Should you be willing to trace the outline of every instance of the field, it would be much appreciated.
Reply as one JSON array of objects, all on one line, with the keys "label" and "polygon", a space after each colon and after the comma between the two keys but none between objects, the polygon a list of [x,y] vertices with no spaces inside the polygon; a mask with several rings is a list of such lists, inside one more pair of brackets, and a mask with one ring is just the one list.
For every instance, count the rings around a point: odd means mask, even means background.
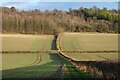
[{"label": "field", "polygon": [[[88,74],[81,71],[74,67],[72,64],[65,60],[60,57],[58,53],[14,53],[8,54],[10,53],[4,54],[6,53],[2,54],[2,74],[3,78],[62,78],[60,77],[69,78],[74,78],[72,77],[81,78],[91,77]],[[54,50],[55,43],[54,42],[54,37],[50,35],[48,36],[42,36],[24,35],[4,35],[2,36],[3,46],[2,44],[3,51],[38,51],[45,51]]]},{"label": "field", "polygon": [[53,49],[51,48],[52,44],[52,43],[54,36],[50,35],[49,36],[43,35],[37,36],[39,35],[2,35],[2,50],[5,51],[45,51]]},{"label": "field", "polygon": [[[102,65],[102,67],[106,68],[106,65],[109,66],[109,64],[111,69],[116,63],[112,63],[108,64],[108,62],[98,62],[96,61],[105,60],[111,60],[113,61],[118,59],[118,54],[115,52],[105,53],[101,52],[103,53],[76,53],[68,52],[70,53],[65,52],[64,54],[68,56],[72,59],[79,61],[80,62],[71,62],[71,60],[64,58],[65,57],[59,54],[55,47],[56,46],[55,37],[51,35],[24,35],[19,34],[15,35],[2,35],[2,50],[5,51],[9,52],[10,51],[34,51],[32,52],[39,51],[43,51],[42,53],[21,53],[23,52],[17,53],[10,53],[12,54],[6,53],[8,54],[4,53],[2,55],[2,69],[0,69],[4,73],[2,73],[3,78],[64,78],[67,80],[67,78],[82,78],[91,79],[91,72],[84,71],[87,69],[80,69],[82,68],[85,66],[86,66],[88,71],[92,70],[93,71],[94,71],[94,77],[97,71],[93,70],[95,66],[97,68],[98,72],[100,71],[104,72],[104,70],[99,69],[99,68],[98,64]],[[94,34],[90,33],[91,34],[85,33],[66,33],[61,36],[60,35],[60,40],[58,43],[60,44],[59,48],[63,50],[61,51],[113,51],[111,50],[116,51],[118,50],[117,35],[113,34],[102,34],[98,33]],[[56,52],[50,52],[44,53],[44,51],[54,51]],[[109,71],[105,71],[108,73],[104,73],[107,74],[108,74]],[[113,65],[111,67],[111,64],[115,64]],[[76,65],[78,66],[80,67],[76,67]],[[114,67],[113,71],[116,67]],[[91,67],[88,66],[93,66]],[[104,74],[103,75],[101,76],[104,76]]]},{"label": "field", "polygon": [[60,36],[58,40],[58,46],[61,51],[60,53],[65,57],[63,58],[65,58],[72,63],[81,70],[87,73],[88,73],[93,76],[99,78],[110,78],[114,77],[116,78],[118,74],[117,72],[120,71],[118,68],[120,64],[118,62],[118,35],[116,34],[98,33],[69,33],[65,33],[61,35]]},{"label": "field", "polygon": [[[67,51],[69,52],[64,52],[66,55],[72,58],[79,60],[118,60],[118,35],[116,34],[99,33],[94,33],[96,34],[88,33],[90,34],[86,33],[63,33],[65,34],[61,35],[60,39],[59,43],[60,41],[60,47],[62,51]],[[82,53],[83,52],[79,53],[79,52],[77,53],[74,51],[88,51],[91,53],[86,53],[88,52]],[[106,52],[106,53],[103,51],[109,51],[108,53]],[[112,51],[117,51],[115,52],[110,52]],[[92,53],[93,52],[95,53]]]},{"label": "field", "polygon": [[82,71],[83,71],[90,74],[91,75],[97,78],[113,78],[111,77],[117,78],[118,73],[116,73],[120,71],[118,68],[120,64],[118,62],[119,58],[118,57],[119,54],[118,49],[118,35],[116,34],[98,33],[68,33],[64,33],[60,35],[58,39],[58,48],[62,56],[72,63],[73,64]]},{"label": "field", "polygon": [[[60,57],[58,57],[54,54],[45,53],[29,54],[25,53],[27,54],[19,53],[16,53],[12,54],[2,54],[2,65],[3,77],[6,78],[31,78],[48,77],[53,77],[59,68],[62,64],[59,60],[59,58]],[[35,35],[36,36],[32,35],[2,35],[2,44],[3,51],[35,51],[47,51],[52,50],[52,46],[53,38],[55,38],[51,35],[48,36],[44,35],[39,35],[41,36]],[[58,59],[56,60],[53,59],[57,58],[58,58]]]},{"label": "field", "polygon": [[76,60],[83,61],[88,61],[86,60],[92,61],[93,59],[93,61],[106,60],[118,60],[118,53],[65,53],[66,55]]},{"label": "field", "polygon": [[[46,54],[3,54],[3,77],[6,78],[22,78],[20,77],[25,78],[38,78],[40,77],[45,78],[43,77],[47,78],[54,77],[53,74],[54,76],[57,72],[57,69],[59,69],[59,67],[63,64],[60,62],[60,58],[55,54],[50,54],[44,53]],[[41,56],[43,57],[40,57]]]},{"label": "field", "polygon": [[[57,55],[59,54],[51,54],[44,53],[40,54],[3,54],[3,59],[2,57],[3,62],[2,67],[3,67],[2,72],[3,70],[2,76],[3,74],[3,78],[22,78],[20,77],[25,78],[58,78],[62,77],[67,78],[89,78],[91,77],[87,74],[81,71],[76,68],[71,64],[68,62],[64,60],[59,56]],[[65,69],[61,70],[63,66],[63,64],[66,71],[63,70]],[[65,72],[63,74],[62,70],[63,71]]]},{"label": "field", "polygon": [[[28,55],[30,54],[3,54],[2,57],[2,63],[3,67],[2,70],[12,69],[17,68],[18,68],[31,65],[35,60],[36,62],[36,55],[34,54]],[[23,64],[23,62],[24,62],[24,63]]]},{"label": "field", "polygon": [[61,47],[62,50],[65,51],[108,51],[113,50],[117,51],[118,49],[118,36],[117,34],[97,33],[92,34],[94,33],[66,33],[62,35],[60,39]]}]

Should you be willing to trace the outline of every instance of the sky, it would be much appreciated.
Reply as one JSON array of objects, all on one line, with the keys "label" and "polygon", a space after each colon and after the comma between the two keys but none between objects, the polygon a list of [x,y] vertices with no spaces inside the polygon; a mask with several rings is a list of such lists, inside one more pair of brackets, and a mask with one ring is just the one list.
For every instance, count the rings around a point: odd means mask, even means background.
[{"label": "sky", "polygon": [[[68,0],[64,1],[60,0],[62,1],[57,0],[59,1],[50,0],[52,1],[48,0],[50,1],[44,0],[45,1],[40,0],[42,1],[36,0],[28,0],[30,1],[26,0],[16,0],[18,1],[12,0],[6,0],[2,1],[1,5],[6,7],[10,7],[13,6],[17,8],[19,10],[27,10],[40,9],[41,11],[48,10],[54,10],[52,9],[56,8],[60,10],[68,10],[69,8],[76,9],[81,8],[79,7],[90,8],[94,6],[95,6],[99,8],[107,7],[105,8],[110,9],[118,9],[118,1],[116,0],[109,0],[108,3],[107,0],[102,1],[101,0],[99,1],[100,0],[94,1],[96,0],[92,1],[94,0],[85,0],[87,1],[83,0],[85,1],[80,0],[82,1],[76,0],[77,1],[73,0],[66,1]],[[107,2],[103,2],[105,1],[106,1]]]}]

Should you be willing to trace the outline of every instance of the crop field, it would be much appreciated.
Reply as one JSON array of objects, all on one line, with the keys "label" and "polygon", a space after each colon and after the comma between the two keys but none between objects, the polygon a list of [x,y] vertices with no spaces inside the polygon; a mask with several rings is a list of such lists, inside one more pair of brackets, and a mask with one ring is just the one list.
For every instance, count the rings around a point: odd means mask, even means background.
[{"label": "crop field", "polygon": [[72,63],[81,70],[95,77],[104,78],[108,77],[109,78],[115,77],[116,79],[118,76],[117,71],[120,71],[118,68],[120,64],[119,65],[118,52],[119,54],[118,45],[118,36],[120,35],[116,34],[98,33],[68,33],[64,33],[60,35],[58,39],[58,48],[60,52],[61,50],[60,54],[65,58]]},{"label": "crop field", "polygon": [[[26,54],[2,54],[2,68],[3,66],[2,70],[12,69],[17,68],[18,68],[31,65],[35,60],[36,62],[36,54],[30,54],[32,55]],[[23,62],[24,62],[24,63],[23,64]]]},{"label": "crop field", "polygon": [[61,50],[62,49],[64,51],[109,51],[113,50],[117,51],[118,49],[118,35],[116,34],[98,33],[93,33],[95,34],[91,33],[66,33],[62,35],[60,39]]},{"label": "crop field", "polygon": [[[56,56],[56,54],[42,53],[29,54],[21,53],[15,53],[13,54],[2,54],[2,70],[3,78],[37,78],[42,77],[40,78],[45,78],[54,77],[52,76],[59,72],[57,72],[59,68],[62,64],[60,60],[59,62],[59,57]],[[41,36],[35,35],[36,36],[30,35],[2,35],[2,50],[5,51],[43,51],[52,50],[52,44],[54,36],[50,35],[39,35]]]},{"label": "crop field", "polygon": [[39,35],[41,36],[35,35],[2,35],[2,50],[5,51],[46,51],[44,50],[48,51],[46,50],[51,50],[52,41],[54,37],[55,36],[49,35],[50,36],[46,35],[48,36],[44,35]]},{"label": "crop field", "polygon": [[[99,33],[94,33],[96,34],[91,33],[87,34],[89,33],[63,33],[65,34],[61,35],[60,39],[59,43],[60,41],[60,46],[63,51],[68,51],[68,54],[67,52],[63,52],[66,53],[64,54],[76,60],[118,60],[118,52],[110,52],[111,51],[118,51],[118,35],[116,34]],[[92,53],[88,53],[87,52],[85,53],[77,53],[73,51],[88,51]],[[104,51],[110,51],[108,52],[110,53],[106,53]],[[99,52],[99,51],[103,51],[103,52]],[[75,53],[70,52],[72,51]],[[91,52],[95,52],[93,53]]]},{"label": "crop field", "polygon": [[[70,53],[64,52],[64,54],[77,61],[81,61],[78,63],[72,62],[64,58],[64,56],[60,55],[57,50],[55,50],[55,45],[56,47],[55,41],[55,37],[51,35],[6,35],[2,35],[2,50],[5,51],[34,51],[32,52],[39,51],[52,51],[52,50],[56,51],[57,52],[53,52],[49,53],[50,52],[44,53],[21,53],[23,52],[17,53],[10,53],[12,54],[6,53],[8,54],[4,53],[2,55],[2,69],[1,68],[0,71],[2,70],[2,73],[3,78],[63,78],[67,80],[67,78],[82,78],[91,79],[91,73],[92,68],[94,69],[94,67],[89,67],[90,66],[85,64],[92,64],[90,65],[93,66],[95,62],[96,64],[96,68],[98,68],[97,64],[102,64],[105,69],[107,64],[108,67],[110,64],[114,64],[117,65],[117,63],[115,63],[105,64],[108,62],[98,62],[101,60],[117,60],[118,58],[118,53],[113,52],[107,53],[96,53],[98,52],[92,53],[76,53],[68,52]],[[61,36],[60,35],[60,40],[59,42],[60,46],[58,47],[64,51],[113,51],[111,50],[116,51],[118,50],[117,40],[117,35],[113,34],[101,34],[95,33],[97,34],[77,33],[66,33]],[[88,68],[83,70],[83,68],[84,66],[88,67]],[[104,70],[98,69],[96,70],[104,72]],[[97,71],[94,70],[94,75],[95,75]],[[109,74],[109,71],[106,71],[108,72],[104,74]],[[91,72],[85,73],[88,71],[84,71],[87,70]],[[80,67],[76,67],[76,65],[78,66]],[[115,69],[117,68],[115,67],[114,67]],[[102,74],[103,76],[105,75],[103,74]],[[111,65],[110,68],[112,67]],[[113,68],[113,70],[112,73],[114,70]]]},{"label": "crop field", "polygon": [[[47,77],[45,78],[49,77],[53,77],[53,74],[54,76],[56,72],[57,74],[57,69],[59,69],[59,67],[60,67],[62,63],[59,60],[60,58],[56,56],[58,55],[54,54],[48,54],[44,53],[46,54],[3,54],[3,65],[2,63],[3,67],[3,77],[6,78],[22,78],[20,77],[25,78],[35,78],[44,77],[42,78]],[[41,56],[43,57],[40,57]]]},{"label": "crop field", "polygon": [[87,60],[91,61],[91,60],[95,61],[104,60],[118,60],[118,53],[65,53],[66,55],[76,60],[83,61],[87,61]]},{"label": "crop field", "polygon": [[[0,71],[2,70],[2,76],[4,78],[90,78],[90,74],[89,76],[88,74],[83,72],[76,68],[69,62],[65,60],[61,57],[60,57],[58,53],[10,53],[12,54],[6,53],[8,54],[3,53],[2,56],[2,69],[1,68]],[[3,35],[2,38],[2,43],[3,43],[2,47],[3,51],[38,51],[46,51],[53,50],[55,45],[53,41],[54,41],[54,36],[43,36],[23,35]]]},{"label": "crop field", "polygon": [[[2,67],[3,67],[2,71],[3,78],[22,78],[20,77],[25,78],[57,78],[62,77],[67,78],[71,78],[75,77],[80,78],[89,78],[91,77],[87,74],[73,67],[73,65],[68,62],[64,60],[59,56],[55,53],[53,54],[41,53],[43,54],[39,53],[41,54],[3,54],[3,59],[2,57],[3,62]],[[63,64],[65,66],[63,67],[67,70],[64,71],[64,76],[63,74],[62,76],[63,72],[61,72],[61,68]]]}]

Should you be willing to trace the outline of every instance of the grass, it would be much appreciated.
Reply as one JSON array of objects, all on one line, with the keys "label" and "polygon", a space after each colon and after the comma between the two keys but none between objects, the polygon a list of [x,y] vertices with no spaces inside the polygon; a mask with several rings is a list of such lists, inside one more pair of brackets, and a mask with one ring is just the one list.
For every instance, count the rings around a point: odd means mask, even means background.
[{"label": "grass", "polygon": [[17,68],[18,68],[31,65],[36,59],[36,55],[34,54],[29,54],[31,55],[27,54],[2,54],[2,70],[12,69]]},{"label": "grass", "polygon": [[5,51],[28,51],[26,50],[31,51],[38,51],[43,50],[41,51],[47,50],[51,50],[51,44],[54,37],[50,35],[49,36],[47,35],[43,35],[45,36],[41,35],[42,36],[34,35],[35,36],[29,35],[12,35],[14,36],[8,35],[9,36],[5,35],[2,35],[2,50]]},{"label": "grass", "polygon": [[[72,64],[67,61],[63,59],[57,54],[48,54],[44,53],[46,54],[3,54],[3,67],[2,74],[3,78],[51,78],[55,77],[55,76],[57,73],[59,66],[63,65],[64,63],[64,66],[62,66],[68,70],[66,71],[63,70],[64,73],[63,78],[89,78],[91,77],[87,74],[74,67]],[[39,63],[39,60],[36,60],[38,55],[41,56],[41,60]]]},{"label": "grass", "polygon": [[[21,54],[15,53],[17,54],[2,54],[2,74],[3,78],[46,78],[53,77],[57,71],[57,70],[61,64],[61,61],[59,60],[59,56],[58,56],[55,54],[40,53],[36,54],[27,54],[19,53]],[[2,35],[2,50],[5,51],[43,51],[52,50],[51,46],[52,47],[53,46],[52,44],[54,37],[55,36],[49,35],[17,35]]]},{"label": "grass", "polygon": [[[63,74],[64,72],[63,78],[89,78],[91,77],[87,74],[81,71],[70,63],[59,56],[58,53],[50,54],[45,53],[33,54],[24,54],[20,53],[22,54],[2,54],[2,59],[3,65],[2,69],[3,73],[3,78],[51,78],[55,77],[60,66],[63,65]],[[61,38],[61,46],[63,50],[73,50],[95,51],[112,50],[116,50],[118,49],[117,42],[117,35],[113,34],[82,34],[84,33],[79,34],[65,33]],[[6,36],[4,35],[2,36],[3,46],[2,44],[3,51],[43,51],[52,50],[52,48],[55,44],[53,42],[54,36],[45,36],[47,35],[42,36],[34,35],[36,36],[28,35],[17,35],[9,36],[11,35]],[[68,53],[70,54],[64,53],[70,57],[79,60],[93,60],[110,59],[112,60],[117,59],[118,54],[114,53],[107,53],[109,54],[103,53],[86,53],[82,54],[78,53]]]},{"label": "grass", "polygon": [[84,71],[81,71],[77,68],[67,61],[64,61],[64,80],[69,80],[78,79],[76,80],[81,79],[85,80],[83,79],[88,80],[92,80],[90,75],[87,75],[89,74],[82,72]]},{"label": "grass", "polygon": [[111,50],[116,50],[117,52],[118,48],[118,35],[116,34],[109,34],[95,33],[96,34],[88,33],[90,34],[86,33],[64,33],[66,34],[62,35],[60,41],[61,39],[61,46],[62,50],[67,51],[65,50],[78,51],[102,51],[106,50],[110,51]]},{"label": "grass", "polygon": [[[3,54],[3,78],[22,78],[20,77],[25,78],[39,78],[40,76],[43,77],[49,77],[56,72],[58,68],[61,64],[60,63],[58,55],[57,57],[56,54],[48,54],[44,53],[46,54],[42,53],[44,54]],[[41,59],[37,60],[37,57],[38,55],[42,56],[41,58],[43,59],[39,60]]]},{"label": "grass", "polygon": [[118,60],[118,53],[65,53],[66,55],[72,58],[79,60],[102,60],[106,59],[111,60]]}]

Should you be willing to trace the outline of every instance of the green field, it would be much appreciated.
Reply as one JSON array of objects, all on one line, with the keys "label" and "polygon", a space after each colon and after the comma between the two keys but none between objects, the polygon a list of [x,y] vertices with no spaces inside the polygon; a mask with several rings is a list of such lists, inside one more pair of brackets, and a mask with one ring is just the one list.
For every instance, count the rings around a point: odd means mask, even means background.
[{"label": "green field", "polygon": [[[57,70],[61,64],[60,59],[56,54],[48,54],[45,53],[41,54],[3,54],[3,65],[2,63],[3,69],[3,77],[6,78],[22,78],[20,77],[25,78],[32,78],[47,77],[52,77],[52,75],[56,75],[54,74],[58,71]],[[43,57],[40,57],[41,56]]]},{"label": "green field", "polygon": [[83,61],[90,60],[88,61],[93,60],[95,61],[96,59],[96,61],[103,60],[118,60],[118,53],[66,53],[64,54],[76,60],[80,60]]},{"label": "green field", "polygon": [[[86,78],[90,77],[89,75],[81,71],[74,67],[73,66],[72,64],[66,61],[56,54],[55,53],[53,54],[42,53],[44,54],[39,53],[41,54],[3,54],[2,62],[3,60],[2,68],[3,66],[2,72],[3,70],[2,74],[3,78],[22,78],[20,77],[25,78],[55,78],[57,75],[57,77],[61,77],[63,76],[65,78]],[[59,70],[61,65],[64,65],[64,69],[65,67],[67,71],[62,70],[64,71],[64,74],[65,75],[60,75],[63,74],[62,72],[61,74]]]},{"label": "green field", "polygon": [[98,33],[93,33],[95,34],[91,33],[67,33],[63,34],[60,38],[60,44],[63,51],[103,51],[108,50],[106,51],[115,50],[117,51],[118,49],[118,35],[116,34]]},{"label": "green field", "polygon": [[[38,53],[34,54],[30,53],[26,54],[20,53],[13,53],[9,54],[2,54],[2,74],[3,78],[50,78],[61,77],[61,76],[65,78],[74,78],[72,77],[81,78],[86,78],[90,77],[89,75],[81,71],[76,68],[70,63],[59,56],[58,53],[48,54],[50,53]],[[3,51],[35,51],[40,50],[38,51],[52,50],[53,45],[54,47],[53,40],[54,36],[41,36],[23,35],[19,35],[21,36],[15,35],[4,35],[2,36],[3,46],[2,44]],[[60,67],[63,66],[63,71]],[[67,70],[64,71],[64,69],[65,69]],[[61,72],[62,70],[62,74]]]},{"label": "green field", "polygon": [[[3,78],[53,78],[57,77],[70,78],[90,78],[90,75],[81,71],[69,62],[60,56],[57,50],[56,51],[55,49],[56,53],[20,53],[2,54],[2,74]],[[111,50],[115,50],[115,52],[118,48],[117,43],[117,35],[113,34],[101,34],[95,33],[97,34],[79,33],[64,33],[60,38],[60,48],[61,46],[62,50],[69,51],[102,51],[106,50],[110,51]],[[2,38],[2,50],[5,51],[45,51],[54,50],[53,48],[55,47],[54,36],[50,35],[3,35]],[[64,54],[76,60],[106,60],[104,59],[110,60],[114,60],[118,59],[118,54],[116,53],[66,53]]]},{"label": "green field", "polygon": [[47,35],[2,35],[2,50],[5,51],[44,51],[51,50],[51,46],[53,46],[51,44],[54,37],[55,36],[49,35],[45,36]]},{"label": "green field", "polygon": [[[2,54],[2,64],[3,78],[30,78],[49,77],[53,77],[57,71],[57,70],[61,64],[61,61],[59,61],[59,57],[54,54],[41,53],[35,54],[30,54],[16,53],[14,54]],[[53,49],[51,47],[53,46],[52,43],[54,36],[50,35],[18,35],[2,35],[2,50],[5,51],[48,51]],[[58,58],[55,60],[53,59]]]},{"label": "green field", "polygon": [[[36,54],[2,54],[2,70],[12,69],[17,68],[18,68],[31,65],[35,60],[36,62]],[[24,63],[23,64],[23,62],[24,62]]]}]

